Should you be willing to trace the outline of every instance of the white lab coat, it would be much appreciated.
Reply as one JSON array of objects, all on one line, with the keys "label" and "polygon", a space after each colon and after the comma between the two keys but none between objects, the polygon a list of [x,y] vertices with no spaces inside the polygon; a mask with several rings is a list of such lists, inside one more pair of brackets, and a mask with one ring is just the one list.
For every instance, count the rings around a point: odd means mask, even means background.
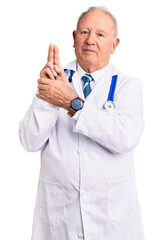
[{"label": "white lab coat", "polygon": [[[119,72],[112,64],[109,64],[108,69],[106,73],[95,86],[85,102],[83,109],[72,118],[67,115],[67,111],[61,108],[56,107],[40,99],[36,95],[26,115],[20,125],[20,137],[22,144],[27,151],[37,151],[41,150],[41,165],[36,204],[34,215],[32,240],[75,240],[79,239],[92,240],[144,240],[140,210],[135,181],[133,154],[133,149],[137,146],[144,127],[142,103],[142,88],[140,80],[128,77]],[[115,109],[110,111],[104,110],[103,106],[107,99],[112,75],[118,74],[118,79],[115,94]],[[84,98],[79,78],[77,72],[75,72],[71,83],[72,87],[81,98]],[[65,67],[76,71],[76,63],[75,61]]]}]

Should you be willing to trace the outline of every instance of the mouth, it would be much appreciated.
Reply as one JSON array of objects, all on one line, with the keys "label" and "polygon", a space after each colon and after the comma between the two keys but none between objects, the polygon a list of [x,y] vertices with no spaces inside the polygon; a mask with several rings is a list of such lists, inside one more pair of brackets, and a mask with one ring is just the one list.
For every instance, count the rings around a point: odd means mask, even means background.
[{"label": "mouth", "polygon": [[84,52],[89,53],[95,53],[95,51],[90,49],[83,49]]}]

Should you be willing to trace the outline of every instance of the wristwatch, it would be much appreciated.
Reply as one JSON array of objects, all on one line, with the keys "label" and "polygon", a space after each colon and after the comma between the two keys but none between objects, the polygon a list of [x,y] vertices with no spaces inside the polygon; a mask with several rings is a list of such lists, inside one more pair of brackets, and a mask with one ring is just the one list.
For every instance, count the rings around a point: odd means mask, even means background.
[{"label": "wristwatch", "polygon": [[67,114],[71,117],[79,110],[83,108],[84,102],[84,100],[79,97],[76,98],[71,101],[71,102],[69,110]]}]

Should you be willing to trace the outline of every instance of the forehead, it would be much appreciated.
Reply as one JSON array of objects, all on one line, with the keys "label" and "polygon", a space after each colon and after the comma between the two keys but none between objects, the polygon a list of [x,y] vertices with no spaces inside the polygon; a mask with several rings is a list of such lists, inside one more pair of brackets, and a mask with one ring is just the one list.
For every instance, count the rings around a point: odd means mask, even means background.
[{"label": "forehead", "polygon": [[112,19],[108,14],[100,10],[95,10],[88,13],[82,17],[79,24],[79,28],[85,28],[100,29],[106,31],[112,30],[114,26]]}]

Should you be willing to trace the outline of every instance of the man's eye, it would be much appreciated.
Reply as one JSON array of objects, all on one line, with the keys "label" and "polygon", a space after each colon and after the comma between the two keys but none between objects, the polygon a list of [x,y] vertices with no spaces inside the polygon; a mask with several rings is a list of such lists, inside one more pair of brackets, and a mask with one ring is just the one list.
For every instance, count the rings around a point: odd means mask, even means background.
[{"label": "man's eye", "polygon": [[103,34],[99,33],[98,34],[99,37],[103,37]]},{"label": "man's eye", "polygon": [[88,31],[83,31],[81,32],[84,36],[84,34],[88,34]]}]

